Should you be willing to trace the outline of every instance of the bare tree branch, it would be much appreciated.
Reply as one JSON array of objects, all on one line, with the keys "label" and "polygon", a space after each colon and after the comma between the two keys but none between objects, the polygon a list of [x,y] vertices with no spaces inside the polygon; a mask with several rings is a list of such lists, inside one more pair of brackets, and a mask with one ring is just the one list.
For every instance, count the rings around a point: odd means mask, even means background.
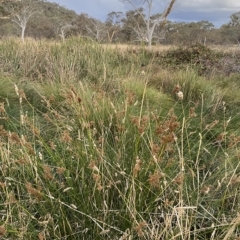
[{"label": "bare tree branch", "polygon": [[61,37],[62,41],[65,41],[66,35],[66,30],[71,28],[73,26],[71,24],[67,24],[65,25],[60,27],[60,32],[59,36]]},{"label": "bare tree branch", "polygon": [[102,35],[105,30],[106,26],[100,21],[96,20],[90,20],[90,25],[87,25],[86,28],[89,34],[95,37],[98,42],[101,42],[102,40]]},{"label": "bare tree branch", "polygon": [[25,37],[25,32],[29,19],[35,15],[35,14],[39,14],[39,9],[38,11],[35,4],[38,2],[33,2],[32,0],[26,1],[22,1],[17,0],[13,1],[3,1],[0,3],[4,4],[3,6],[9,14],[9,18],[11,18],[12,22],[13,22],[18,25],[21,29],[21,38],[23,42]]},{"label": "bare tree branch", "polygon": [[162,14],[158,14],[155,18],[152,16],[153,0],[146,0],[142,1],[142,5],[146,5],[145,12],[146,10],[146,17],[143,11],[141,11],[141,8],[137,8],[137,7],[133,2],[133,0],[121,0],[121,1],[129,4],[134,7],[134,8],[142,19],[145,25],[145,28],[140,27],[138,23],[137,25],[138,26],[134,28],[134,32],[136,33],[138,39],[140,39],[148,43],[149,48],[151,48],[153,38],[161,38],[165,36],[163,33],[159,36],[154,35],[154,33],[156,26],[160,25],[160,26],[164,31],[164,27],[167,20],[167,18],[171,11],[176,0],[172,0]]}]

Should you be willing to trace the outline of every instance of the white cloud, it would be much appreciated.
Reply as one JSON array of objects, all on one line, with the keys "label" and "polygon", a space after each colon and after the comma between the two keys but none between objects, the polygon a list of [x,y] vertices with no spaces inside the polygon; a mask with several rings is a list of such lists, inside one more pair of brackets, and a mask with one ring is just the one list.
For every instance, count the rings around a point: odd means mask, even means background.
[{"label": "white cloud", "polygon": [[190,0],[192,1],[186,0],[179,0],[181,1],[177,1],[177,3],[181,9],[191,9],[197,11],[203,11],[220,10],[229,11],[236,10],[238,7],[240,11],[240,1],[234,0]]},{"label": "white cloud", "polygon": [[[229,18],[231,14],[235,13],[240,11],[240,0],[177,0],[174,6],[173,10],[169,16],[169,20],[175,20],[184,22],[195,21],[207,20],[214,23],[217,26],[221,26],[221,24],[229,22]],[[91,16],[98,19],[105,21],[107,14],[113,11],[120,11],[125,12],[128,10],[132,9],[132,6],[123,3],[119,0],[49,0],[52,2],[56,2],[67,7],[68,8],[74,10],[78,13],[86,13]],[[153,13],[161,13],[166,8],[170,1],[171,0],[154,0]],[[134,0],[135,3],[140,3],[144,0]]]}]

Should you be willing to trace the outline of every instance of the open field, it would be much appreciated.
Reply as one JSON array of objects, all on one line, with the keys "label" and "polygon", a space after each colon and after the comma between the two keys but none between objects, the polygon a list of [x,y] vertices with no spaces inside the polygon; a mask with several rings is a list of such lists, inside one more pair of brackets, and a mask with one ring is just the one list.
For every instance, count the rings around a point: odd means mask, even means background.
[{"label": "open field", "polygon": [[[220,51],[228,53],[236,53],[240,52],[240,46],[236,44],[237,45],[206,45],[211,49],[216,51]],[[132,49],[139,50],[137,49],[141,49],[144,47],[142,46],[131,45],[125,44],[103,44],[103,46],[106,46],[112,49],[117,49],[121,51],[126,51]],[[178,48],[178,46],[168,45],[164,45],[161,44],[157,45],[153,45],[152,47],[152,51],[166,51],[172,49]],[[146,46],[143,48],[146,49],[147,51],[148,47]]]},{"label": "open field", "polygon": [[208,47],[197,44],[187,48],[167,47],[162,54],[141,49],[137,52],[125,50],[129,46],[105,47],[83,38],[72,38],[63,42],[33,41],[27,40],[24,44],[14,39],[7,39],[0,42],[0,210],[0,239],[57,239],[110,240],[137,239],[156,240],[160,239],[185,240],[215,239],[232,240],[240,239],[239,193],[240,173],[240,97],[239,93],[240,81],[238,50],[216,48],[218,52],[214,51],[215,47]]}]

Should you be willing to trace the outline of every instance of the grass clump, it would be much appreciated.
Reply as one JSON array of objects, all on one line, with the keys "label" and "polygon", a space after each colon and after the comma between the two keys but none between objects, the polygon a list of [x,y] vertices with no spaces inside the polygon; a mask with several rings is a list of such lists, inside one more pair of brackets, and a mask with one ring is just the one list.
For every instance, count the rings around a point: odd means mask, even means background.
[{"label": "grass clump", "polygon": [[[30,56],[43,45],[46,52],[42,61],[54,60],[50,68],[46,69],[45,75],[39,70],[41,66],[35,66],[32,70],[36,75],[16,71],[11,65],[1,73],[5,88],[0,89],[0,152],[1,156],[0,171],[1,211],[0,234],[3,239],[168,239],[236,239],[239,235],[239,216],[237,215],[239,199],[239,128],[233,123],[238,121],[238,104],[230,108],[222,102],[229,98],[229,89],[216,83],[214,79],[207,80],[192,70],[169,73],[163,70],[156,74],[155,70],[149,66],[147,73],[141,73],[140,60],[133,56],[129,61],[125,61],[123,55],[106,49],[97,44],[83,40],[70,39],[68,43],[30,43],[36,46],[28,51]],[[0,43],[12,49],[15,41]],[[71,78],[60,79],[60,71]],[[106,75],[103,67],[98,65],[103,61],[106,65]],[[72,56],[66,56],[67,49],[72,51]],[[179,91],[183,92],[183,98],[178,98]],[[79,46],[79,40],[84,43]]]}]

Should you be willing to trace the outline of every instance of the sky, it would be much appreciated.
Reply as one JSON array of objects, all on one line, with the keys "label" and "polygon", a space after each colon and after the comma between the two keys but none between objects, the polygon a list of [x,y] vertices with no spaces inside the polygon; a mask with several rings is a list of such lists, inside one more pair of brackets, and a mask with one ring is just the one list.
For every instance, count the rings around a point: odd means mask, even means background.
[{"label": "sky", "polygon": [[[230,22],[230,17],[233,13],[240,12],[240,0],[177,0],[171,13],[167,19],[171,21],[182,22],[196,22],[206,20],[213,23],[217,28],[226,23]],[[62,6],[64,6],[68,9],[73,10],[78,14],[82,13],[86,13],[90,16],[100,20],[105,21],[107,17],[107,14],[113,11],[120,11],[125,12],[134,8],[129,4],[121,2],[121,0],[49,0],[49,2],[53,2],[57,3]],[[163,11],[171,0],[153,0],[153,14],[163,12]],[[132,0],[135,4],[143,2],[142,0]]]}]

